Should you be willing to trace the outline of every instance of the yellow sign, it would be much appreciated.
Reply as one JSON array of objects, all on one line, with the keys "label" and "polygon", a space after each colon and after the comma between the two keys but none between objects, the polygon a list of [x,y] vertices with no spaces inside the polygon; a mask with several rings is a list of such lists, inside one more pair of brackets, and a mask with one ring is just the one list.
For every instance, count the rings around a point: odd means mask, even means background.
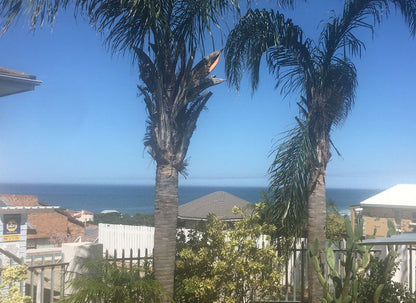
[{"label": "yellow sign", "polygon": [[20,241],[20,234],[11,234],[5,235],[4,233],[3,238],[3,242],[18,241]]}]

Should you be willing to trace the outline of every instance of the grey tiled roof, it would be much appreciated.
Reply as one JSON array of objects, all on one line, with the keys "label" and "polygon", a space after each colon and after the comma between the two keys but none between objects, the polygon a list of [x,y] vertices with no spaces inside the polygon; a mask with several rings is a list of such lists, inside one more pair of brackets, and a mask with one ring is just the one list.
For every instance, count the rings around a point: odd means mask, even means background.
[{"label": "grey tiled roof", "polygon": [[223,191],[217,191],[187,203],[179,206],[179,218],[183,219],[198,220],[206,219],[209,214],[215,214],[219,219],[226,220],[232,220],[241,219],[242,216],[239,214],[233,214],[232,210],[234,206],[236,206],[244,209],[249,207],[253,204],[236,196]]},{"label": "grey tiled roof", "polygon": [[17,71],[2,67],[0,67],[0,75],[2,75],[19,78],[36,80],[36,77],[33,75]]}]

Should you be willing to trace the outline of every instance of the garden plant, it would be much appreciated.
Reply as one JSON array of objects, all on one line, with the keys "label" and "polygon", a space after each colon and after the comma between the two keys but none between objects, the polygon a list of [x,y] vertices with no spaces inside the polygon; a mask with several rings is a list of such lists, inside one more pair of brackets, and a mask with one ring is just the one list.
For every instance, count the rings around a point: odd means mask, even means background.
[{"label": "garden plant", "polygon": [[214,215],[208,216],[207,221],[198,229],[186,236],[182,235],[178,244],[180,248],[178,252],[175,284],[176,296],[176,302],[189,303],[193,302],[208,303],[220,302],[233,303],[253,302],[262,298],[274,298],[278,295],[281,272],[282,258],[277,256],[275,249],[266,243],[258,243],[259,236],[271,233],[275,227],[268,224],[261,224],[259,215],[255,213],[229,226]]}]

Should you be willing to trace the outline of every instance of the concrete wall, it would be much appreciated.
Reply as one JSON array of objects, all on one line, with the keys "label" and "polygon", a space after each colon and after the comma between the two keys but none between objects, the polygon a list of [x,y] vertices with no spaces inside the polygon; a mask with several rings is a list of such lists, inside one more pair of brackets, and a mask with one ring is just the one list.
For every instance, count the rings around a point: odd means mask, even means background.
[{"label": "concrete wall", "polygon": [[[77,276],[78,274],[82,274],[86,269],[84,266],[85,262],[101,260],[103,256],[103,248],[102,244],[85,242],[79,243],[66,243],[62,244],[63,262],[65,263],[69,263],[67,270],[67,274],[65,278],[66,283]],[[70,293],[73,291],[69,286],[66,292]]]}]

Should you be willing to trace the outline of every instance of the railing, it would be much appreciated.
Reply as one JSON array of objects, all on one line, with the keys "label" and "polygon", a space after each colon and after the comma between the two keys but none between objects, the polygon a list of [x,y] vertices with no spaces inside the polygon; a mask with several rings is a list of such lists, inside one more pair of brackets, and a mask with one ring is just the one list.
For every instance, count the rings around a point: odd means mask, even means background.
[{"label": "railing", "polygon": [[65,279],[66,269],[69,263],[62,263],[62,254],[44,254],[42,255],[35,255],[29,256],[26,262],[28,266],[29,275],[26,287],[26,294],[30,295],[32,299],[32,302],[41,303],[52,303],[57,300],[63,298],[65,293]]},{"label": "railing", "polygon": [[276,302],[305,302],[306,277],[307,267],[307,250],[306,246],[305,241],[300,241],[300,243],[295,241],[294,247],[291,251],[288,257],[287,255],[286,261],[283,267],[283,278],[281,282],[282,288],[282,293],[283,297]]},{"label": "railing", "polygon": [[122,270],[132,269],[134,265],[142,268],[144,273],[147,274],[150,272],[153,261],[153,254],[150,255],[147,248],[144,251],[144,255],[143,257],[139,248],[136,255],[132,248],[130,249],[127,257],[126,250],[122,249],[120,258],[118,257],[117,250],[114,250],[112,255],[110,255],[108,250],[106,250],[104,258],[109,261],[114,263],[112,265],[118,266],[122,268]]},{"label": "railing", "polygon": [[53,254],[33,255],[28,257],[26,261],[5,250],[0,249],[0,253],[8,258],[8,265],[12,266],[24,264],[28,266],[28,275],[26,281],[21,283],[21,290],[22,294],[30,295],[32,302],[41,303],[51,303],[64,297],[65,281],[65,274],[68,263],[62,263],[62,254]]}]

